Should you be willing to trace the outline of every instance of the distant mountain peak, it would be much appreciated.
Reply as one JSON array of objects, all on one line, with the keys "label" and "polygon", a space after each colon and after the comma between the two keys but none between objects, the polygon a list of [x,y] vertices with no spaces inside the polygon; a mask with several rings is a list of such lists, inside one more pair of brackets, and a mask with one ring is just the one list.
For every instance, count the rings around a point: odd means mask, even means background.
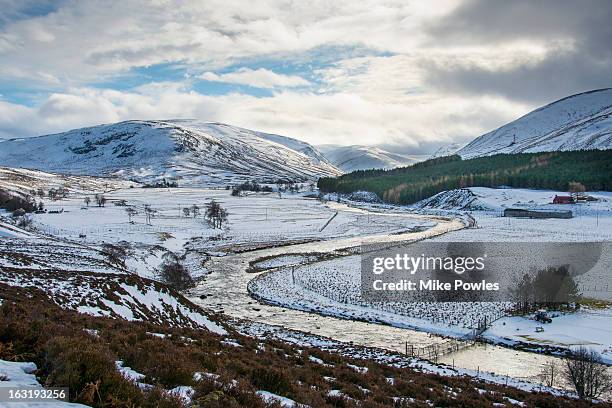
[{"label": "distant mountain peak", "polygon": [[344,172],[350,172],[358,170],[381,169],[391,169],[410,165],[423,159],[418,156],[412,156],[395,153],[390,152],[375,146],[353,145],[346,146],[336,145],[321,145],[317,147],[329,161]]}]

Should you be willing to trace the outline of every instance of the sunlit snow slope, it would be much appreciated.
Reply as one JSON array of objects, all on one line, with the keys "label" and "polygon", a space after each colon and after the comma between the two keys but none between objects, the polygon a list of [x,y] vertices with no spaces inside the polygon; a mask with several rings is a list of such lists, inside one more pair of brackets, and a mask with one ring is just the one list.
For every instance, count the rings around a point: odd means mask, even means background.
[{"label": "sunlit snow slope", "polygon": [[511,153],[557,151],[599,149],[603,150],[612,148],[612,88],[582,93],[565,98],[540,108],[510,123],[477,138],[457,152],[463,159],[500,153]]},{"label": "sunlit snow slope", "polygon": [[61,173],[81,175],[116,176],[144,181],[153,181],[163,179],[177,179],[181,185],[200,185],[230,183],[253,180],[274,182],[278,179],[290,179],[296,181],[312,180],[322,176],[332,176],[340,174],[339,170],[330,163],[314,148],[306,143],[283,136],[262,133],[218,123],[201,122],[192,120],[168,120],[164,121],[130,121],[73,130],[64,133],[28,138],[2,141],[0,149],[0,165],[36,169]]},{"label": "sunlit snow slope", "polygon": [[348,172],[359,170],[380,169],[391,169],[406,166],[422,160],[420,156],[411,156],[389,152],[374,146],[369,146],[353,145],[349,146],[329,145],[321,145],[317,147],[331,163],[343,171]]}]

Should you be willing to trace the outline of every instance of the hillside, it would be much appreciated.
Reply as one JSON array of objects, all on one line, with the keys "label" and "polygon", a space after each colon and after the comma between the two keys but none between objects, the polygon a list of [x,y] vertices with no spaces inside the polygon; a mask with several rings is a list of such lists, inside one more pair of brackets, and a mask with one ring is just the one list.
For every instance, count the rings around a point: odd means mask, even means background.
[{"label": "hillside", "polygon": [[329,161],[344,172],[349,172],[358,170],[381,169],[390,169],[410,165],[421,160],[418,156],[411,156],[389,152],[374,146],[350,145],[352,146],[326,145],[319,145],[318,148]]},{"label": "hillside", "polygon": [[[374,349],[361,349],[348,345],[336,346],[327,339],[313,339],[324,351],[304,340],[290,341],[249,337],[232,330],[225,337],[209,331],[145,321],[131,321],[84,315],[57,306],[41,289],[10,286],[0,283],[0,347],[0,366],[7,386],[17,387],[25,376],[28,387],[70,387],[70,401],[94,407],[122,406],[182,408],[187,406],[200,407],[363,407],[380,408],[394,406],[466,406],[481,407],[518,405],[523,406],[588,407],[593,404],[568,397],[494,384],[453,373],[449,376],[440,376],[443,369],[427,363],[414,367],[409,357]],[[26,406],[65,406],[55,401],[51,404],[33,403]],[[436,367],[437,372],[424,372],[427,365]],[[610,407],[603,401],[599,407]]]},{"label": "hillside", "polygon": [[117,179],[85,176],[72,176],[18,168],[12,168],[0,167],[0,190],[5,190],[18,195],[36,195],[32,194],[41,188],[45,190],[64,188],[71,192],[79,193],[95,191],[100,192],[125,188],[136,185],[134,183]]},{"label": "hillside", "polygon": [[171,120],[167,121],[130,121],[73,130],[64,133],[21,139],[4,140],[0,152],[0,165],[10,167],[20,167],[74,175],[113,176],[147,182],[159,181],[164,178],[176,180],[182,185],[208,185],[232,183],[253,180],[273,182],[279,179],[299,181],[313,180],[323,176],[340,175],[340,171],[332,165],[312,146],[290,138],[257,132],[218,123],[201,122],[193,120]]},{"label": "hillside", "polygon": [[370,191],[375,193],[385,201],[402,204],[411,204],[443,191],[460,188],[477,186],[488,187],[504,186],[549,189],[567,191],[571,182],[581,182],[587,190],[595,191],[600,190],[610,191],[612,187],[612,150],[598,151],[581,151],[537,153],[501,154],[465,160],[456,155],[421,162],[409,167],[386,171],[379,170],[354,172],[337,178],[323,178],[319,180],[319,188],[324,192],[334,192],[349,193],[357,191]]},{"label": "hillside", "polygon": [[604,149],[612,149],[612,88],[582,93],[567,97],[542,107],[518,119],[475,139],[457,152],[463,159],[502,153],[531,153],[535,152]]},{"label": "hillside", "polygon": [[436,150],[428,159],[432,159],[454,155],[459,150],[463,147],[463,145],[459,143],[451,143],[451,144],[443,146]]}]

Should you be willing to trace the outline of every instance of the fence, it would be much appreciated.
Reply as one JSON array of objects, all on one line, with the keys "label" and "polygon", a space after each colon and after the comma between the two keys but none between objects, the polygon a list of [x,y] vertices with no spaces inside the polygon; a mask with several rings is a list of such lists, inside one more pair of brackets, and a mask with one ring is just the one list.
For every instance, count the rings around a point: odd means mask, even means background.
[{"label": "fence", "polygon": [[405,353],[409,356],[428,360],[436,362],[441,357],[445,355],[463,350],[472,347],[476,344],[475,340],[468,341],[453,339],[448,339],[443,342],[420,347],[416,347],[406,342],[405,345]]},{"label": "fence", "polygon": [[433,344],[425,346],[417,347],[406,342],[405,345],[405,353],[410,356],[424,359],[436,362],[438,358],[448,354],[456,352],[472,347],[479,342],[480,337],[487,329],[491,327],[492,323],[506,315],[506,311],[501,311],[492,317],[485,316],[481,319],[476,327],[463,339],[448,339],[441,343]]}]

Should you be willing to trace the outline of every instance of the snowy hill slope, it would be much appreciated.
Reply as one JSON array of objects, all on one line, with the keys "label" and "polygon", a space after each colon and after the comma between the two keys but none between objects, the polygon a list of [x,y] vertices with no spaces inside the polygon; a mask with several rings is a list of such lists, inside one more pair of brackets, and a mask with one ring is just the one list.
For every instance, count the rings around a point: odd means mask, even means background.
[{"label": "snowy hill slope", "polygon": [[393,153],[386,151],[377,147],[356,145],[349,146],[329,145],[319,145],[318,148],[330,162],[340,169],[345,172],[349,172],[357,170],[380,169],[390,169],[410,165],[421,160],[416,156],[411,156]]},{"label": "snowy hill slope", "polygon": [[21,195],[32,195],[32,190],[43,189],[46,193],[50,189],[64,188],[71,192],[79,193],[90,192],[101,192],[125,188],[136,185],[135,183],[116,179],[84,176],[74,176],[50,173],[34,170],[0,167],[0,189],[6,190],[14,194]]},{"label": "snowy hill slope", "polygon": [[217,334],[226,334],[225,330],[218,324],[210,319],[197,307],[175,290],[161,283],[129,273],[109,254],[85,245],[41,237],[26,236],[0,239],[0,284],[17,287],[39,289],[47,294],[53,302],[64,308],[96,316],[105,316],[129,320],[146,321],[165,325],[195,328],[205,328]]},{"label": "snowy hill slope", "polygon": [[456,153],[461,149],[464,145],[463,145],[459,143],[451,143],[451,144],[443,146],[436,150],[428,159],[432,159],[441,157],[450,156]]},{"label": "snowy hill slope", "polygon": [[117,176],[149,182],[163,179],[178,179],[180,184],[203,185],[239,182],[247,180],[274,181],[280,178],[302,181],[341,174],[338,170],[311,146],[303,142],[281,136],[262,133],[218,123],[201,122],[193,120],[170,120],[166,121],[130,121],[73,130],[63,133],[23,139],[3,140],[0,152],[0,166],[21,167],[75,175]]},{"label": "snowy hill slope", "polygon": [[477,138],[457,152],[463,159],[502,153],[511,153],[580,150],[598,149],[603,150],[612,148],[612,88],[582,93],[565,98],[540,108],[510,123]]},{"label": "snowy hill slope", "polygon": [[480,202],[477,196],[469,189],[453,189],[455,190],[444,191],[426,199],[413,204],[413,208],[424,209],[459,210],[464,211],[485,210],[489,209],[484,203]]}]

